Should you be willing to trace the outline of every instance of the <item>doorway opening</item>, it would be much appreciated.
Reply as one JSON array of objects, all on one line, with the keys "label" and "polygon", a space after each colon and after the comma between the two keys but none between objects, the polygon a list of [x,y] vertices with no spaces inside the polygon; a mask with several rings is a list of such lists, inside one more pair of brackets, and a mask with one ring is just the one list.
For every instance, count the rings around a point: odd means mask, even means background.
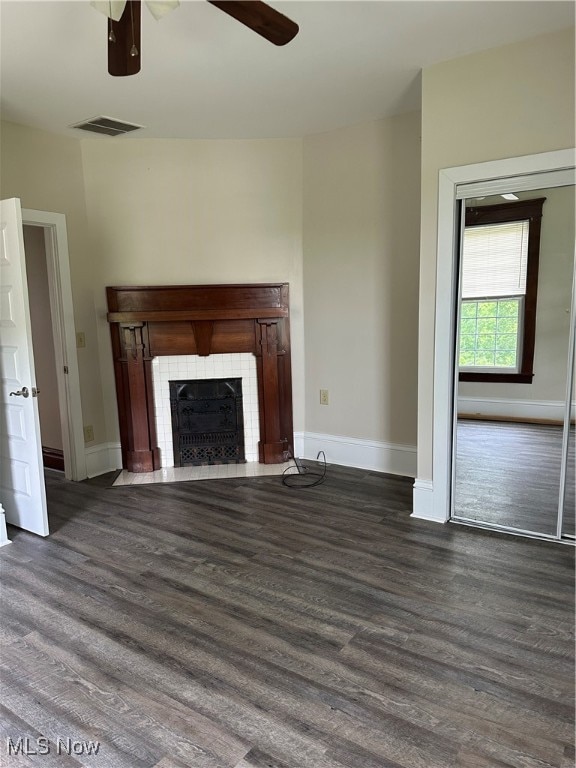
[{"label": "doorway opening", "polygon": [[[433,481],[421,481],[415,489],[415,516],[445,522],[452,517],[453,486],[456,443],[455,438],[455,400],[458,389],[459,369],[455,364],[457,329],[456,305],[459,288],[458,250],[456,246],[461,236],[461,228],[458,224],[459,201],[510,192],[511,188],[520,192],[574,185],[574,150],[560,150],[547,153],[442,170],[439,175],[438,218],[438,256],[436,282],[435,348],[434,377]],[[559,484],[556,530],[550,534],[501,527],[507,532],[566,542],[571,537],[564,525],[563,513],[569,476],[570,425],[573,419],[572,382],[576,377],[571,363],[566,376],[566,396],[561,404],[563,415],[562,457]],[[576,302],[572,301],[570,325],[569,358],[573,361],[575,312]],[[466,522],[483,528],[485,524]]]},{"label": "doorway opening", "polygon": [[58,393],[58,378],[52,322],[47,322],[47,318],[52,318],[48,274],[48,263],[45,244],[45,233],[43,227],[24,225],[23,229],[31,329],[38,398],[43,463],[45,468],[65,471],[62,423]]},{"label": "doorway opening", "polygon": [[[569,472],[574,462],[574,414],[565,422],[565,408],[573,401],[571,314],[574,261],[574,218],[575,188],[570,178],[558,173],[557,186],[516,191],[513,181],[508,194],[517,200],[502,202],[501,194],[467,198],[462,201],[462,213],[465,223],[458,256],[460,284],[456,305],[457,320],[455,363],[456,367],[452,504],[452,521],[504,529],[514,533],[541,537],[574,539],[574,480],[562,483],[563,467]],[[563,455],[565,429],[568,433],[568,456]]]},{"label": "doorway opening", "polygon": [[34,359],[39,395],[38,400],[44,467],[63,471],[67,479],[77,481],[87,478],[80,392],[67,237],[65,215],[56,213],[23,209],[22,216]]}]

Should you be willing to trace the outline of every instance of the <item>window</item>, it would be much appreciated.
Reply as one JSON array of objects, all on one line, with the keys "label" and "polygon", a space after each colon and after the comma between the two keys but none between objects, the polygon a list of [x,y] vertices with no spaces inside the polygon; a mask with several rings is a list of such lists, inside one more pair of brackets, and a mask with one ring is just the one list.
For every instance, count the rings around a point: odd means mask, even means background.
[{"label": "window", "polygon": [[540,228],[544,198],[538,199],[466,208],[466,215],[461,264],[461,280],[462,292],[459,340],[459,377],[461,381],[491,381],[529,383],[533,380],[533,368]]},{"label": "window", "polygon": [[493,300],[481,300],[463,301],[460,341],[460,354],[459,358],[460,370],[474,368],[500,369],[508,372],[518,372],[520,318],[523,313],[521,298],[512,297]]}]

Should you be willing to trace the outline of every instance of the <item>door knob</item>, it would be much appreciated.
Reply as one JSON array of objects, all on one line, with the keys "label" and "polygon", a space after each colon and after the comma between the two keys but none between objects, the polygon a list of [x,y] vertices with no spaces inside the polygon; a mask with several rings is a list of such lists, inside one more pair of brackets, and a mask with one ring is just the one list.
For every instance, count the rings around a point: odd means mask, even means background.
[{"label": "door knob", "polygon": [[21,396],[25,398],[28,398],[30,393],[27,387],[22,387],[22,389],[15,392],[10,392],[10,396]]}]

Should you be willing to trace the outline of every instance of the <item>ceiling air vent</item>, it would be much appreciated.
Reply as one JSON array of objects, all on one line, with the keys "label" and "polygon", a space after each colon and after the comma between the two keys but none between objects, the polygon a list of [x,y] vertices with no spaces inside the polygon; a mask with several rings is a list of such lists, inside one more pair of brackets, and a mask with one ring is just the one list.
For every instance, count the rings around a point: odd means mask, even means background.
[{"label": "ceiling air vent", "polygon": [[100,116],[71,126],[70,127],[85,131],[113,136],[121,135],[143,128],[143,126],[132,124],[104,116]]}]

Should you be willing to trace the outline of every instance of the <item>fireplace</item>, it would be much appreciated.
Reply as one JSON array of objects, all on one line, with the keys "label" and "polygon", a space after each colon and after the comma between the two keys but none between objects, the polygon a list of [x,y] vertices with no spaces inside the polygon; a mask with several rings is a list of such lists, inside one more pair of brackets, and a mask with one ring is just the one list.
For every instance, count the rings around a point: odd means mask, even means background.
[{"label": "fireplace", "polygon": [[160,460],[162,469],[175,467],[172,422],[172,413],[170,403],[170,381],[189,381],[205,379],[242,379],[242,398],[245,460],[250,463],[259,462],[259,453],[260,431],[257,370],[256,357],[251,353],[236,353],[234,354],[213,354],[209,356],[185,355],[156,357],[152,362],[152,376],[153,382],[155,427]]},{"label": "fireplace", "polygon": [[162,467],[156,430],[152,368],[155,357],[191,355],[206,358],[212,355],[236,355],[243,352],[254,356],[256,363],[258,411],[258,461],[267,464],[281,463],[293,456],[292,399],[288,284],[107,287],[107,294],[118,407],[123,467],[131,472],[149,472]]},{"label": "fireplace", "polygon": [[170,381],[170,403],[172,418],[172,427],[174,458],[174,466],[182,466],[224,463],[245,463],[244,440],[244,426],[242,402],[242,381],[239,377],[229,379],[205,379],[189,381]]}]

